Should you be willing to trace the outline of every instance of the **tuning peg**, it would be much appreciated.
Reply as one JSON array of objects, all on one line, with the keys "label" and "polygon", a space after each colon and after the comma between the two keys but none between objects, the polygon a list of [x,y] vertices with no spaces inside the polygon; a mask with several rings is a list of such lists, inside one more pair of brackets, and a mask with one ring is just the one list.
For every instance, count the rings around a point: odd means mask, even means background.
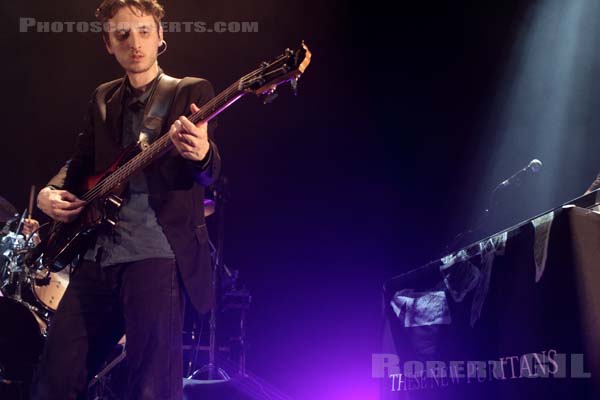
[{"label": "tuning peg", "polygon": [[274,86],[266,92],[266,96],[263,102],[263,104],[265,104],[272,103],[278,96],[278,94],[276,92],[276,86]]}]

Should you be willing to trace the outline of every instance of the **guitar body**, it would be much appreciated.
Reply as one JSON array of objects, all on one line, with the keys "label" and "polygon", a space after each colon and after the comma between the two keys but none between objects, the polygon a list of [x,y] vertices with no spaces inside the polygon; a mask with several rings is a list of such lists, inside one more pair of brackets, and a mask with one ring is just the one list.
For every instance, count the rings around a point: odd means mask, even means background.
[{"label": "guitar body", "polygon": [[[122,202],[122,196],[126,183],[121,183],[113,188],[109,194],[101,196],[86,204],[78,217],[70,223],[56,222],[46,240],[40,244],[43,255],[42,259],[43,265],[47,267],[53,272],[58,272],[67,266],[80,254],[86,249],[95,233],[102,229],[111,229],[116,227],[118,223],[118,215]],[[115,171],[126,161],[131,158],[135,148],[131,147],[123,151],[115,161],[103,172],[86,178],[83,187],[83,192],[89,192],[95,188]]]}]

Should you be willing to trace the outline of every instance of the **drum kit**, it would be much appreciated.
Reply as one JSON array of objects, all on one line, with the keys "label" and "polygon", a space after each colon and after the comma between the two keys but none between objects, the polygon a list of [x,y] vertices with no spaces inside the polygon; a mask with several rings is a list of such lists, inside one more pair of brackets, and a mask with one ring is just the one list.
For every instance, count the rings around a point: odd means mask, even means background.
[{"label": "drum kit", "polygon": [[51,272],[40,264],[26,265],[24,255],[36,245],[34,233],[27,235],[22,233],[26,212],[20,216],[8,201],[0,196],[0,223],[4,224],[0,234],[0,314],[5,322],[0,329],[0,383],[7,385],[25,383],[29,381],[42,349],[50,319],[56,310],[69,283],[69,277],[67,269],[57,273]]}]

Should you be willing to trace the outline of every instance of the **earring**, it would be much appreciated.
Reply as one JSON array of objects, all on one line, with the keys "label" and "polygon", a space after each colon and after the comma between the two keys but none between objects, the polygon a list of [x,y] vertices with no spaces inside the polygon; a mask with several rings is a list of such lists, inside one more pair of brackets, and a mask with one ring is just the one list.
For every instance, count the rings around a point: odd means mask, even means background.
[{"label": "earring", "polygon": [[161,46],[164,46],[164,48],[163,49],[158,51],[157,56],[158,56],[164,53],[167,49],[167,42],[164,40],[161,41],[161,45],[160,47],[159,45],[159,50]]}]

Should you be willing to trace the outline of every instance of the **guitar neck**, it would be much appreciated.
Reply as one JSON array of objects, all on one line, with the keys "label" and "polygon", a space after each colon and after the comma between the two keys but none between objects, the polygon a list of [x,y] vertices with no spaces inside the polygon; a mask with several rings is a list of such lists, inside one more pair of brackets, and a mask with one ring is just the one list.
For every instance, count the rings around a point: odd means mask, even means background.
[{"label": "guitar neck", "polygon": [[[82,196],[83,200],[89,202],[107,195],[113,191],[118,186],[127,181],[132,176],[141,171],[170,150],[174,146],[168,135],[163,134],[144,150],[126,162]],[[243,96],[246,92],[240,90],[240,79],[226,89],[203,105],[198,111],[190,115],[188,118],[192,123],[207,122],[214,118],[236,101]]]}]

